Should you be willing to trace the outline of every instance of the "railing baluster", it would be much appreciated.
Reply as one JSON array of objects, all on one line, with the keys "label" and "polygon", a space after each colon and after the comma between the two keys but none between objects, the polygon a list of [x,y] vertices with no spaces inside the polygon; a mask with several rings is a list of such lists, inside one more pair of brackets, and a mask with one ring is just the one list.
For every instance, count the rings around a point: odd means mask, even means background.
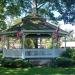
[{"label": "railing baluster", "polygon": [[[26,58],[34,58],[38,57],[36,58],[44,57],[42,58],[47,57],[56,57],[60,55],[64,50],[65,52],[65,50],[61,48],[59,49],[54,49],[54,51],[53,51],[49,49],[13,49],[5,50],[7,49],[3,50],[3,57],[7,57],[18,58],[22,58],[22,54],[23,52],[23,57]],[[56,54],[53,54],[54,53]]]}]

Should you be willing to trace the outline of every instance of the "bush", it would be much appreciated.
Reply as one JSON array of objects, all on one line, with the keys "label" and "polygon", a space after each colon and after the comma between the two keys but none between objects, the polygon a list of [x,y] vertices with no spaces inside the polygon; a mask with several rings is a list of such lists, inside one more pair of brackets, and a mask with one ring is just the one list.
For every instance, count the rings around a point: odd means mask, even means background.
[{"label": "bush", "polygon": [[51,66],[54,67],[70,67],[75,65],[75,61],[71,59],[61,57],[59,58],[52,59],[52,61]]},{"label": "bush", "polygon": [[26,60],[22,61],[22,63],[21,67],[32,67],[32,63],[28,61],[24,61]]},{"label": "bush", "polygon": [[66,67],[75,66],[75,49],[73,48],[67,48],[65,52],[62,54],[60,58],[56,58],[52,59],[52,66],[55,67]]},{"label": "bush", "polygon": [[69,58],[74,60],[75,58],[75,49],[73,48],[67,48],[65,52],[60,56],[64,57]]},{"label": "bush", "polygon": [[[17,65],[15,65],[13,60],[7,59],[3,59],[1,62],[2,66],[6,67],[15,67]],[[11,65],[12,65],[13,66],[11,66]]]},{"label": "bush", "polygon": [[20,60],[14,59],[16,60],[10,59],[3,59],[1,62],[2,66],[7,67],[13,67],[11,68],[20,67],[32,67],[32,63],[25,60]]}]

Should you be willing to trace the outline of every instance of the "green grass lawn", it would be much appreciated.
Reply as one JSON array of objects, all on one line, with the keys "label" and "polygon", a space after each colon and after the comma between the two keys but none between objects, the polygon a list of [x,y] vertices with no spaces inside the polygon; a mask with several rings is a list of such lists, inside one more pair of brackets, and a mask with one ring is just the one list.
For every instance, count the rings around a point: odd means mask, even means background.
[{"label": "green grass lawn", "polygon": [[[0,75],[75,75],[75,67],[65,68],[57,68],[43,67],[39,67],[25,68],[12,68],[0,67]],[[2,52],[0,55],[0,60],[2,56]]]},{"label": "green grass lawn", "polygon": [[0,75],[64,75],[62,74],[67,75],[75,75],[75,68],[51,68],[45,67],[37,68],[39,67],[27,68],[8,68],[0,67]]}]

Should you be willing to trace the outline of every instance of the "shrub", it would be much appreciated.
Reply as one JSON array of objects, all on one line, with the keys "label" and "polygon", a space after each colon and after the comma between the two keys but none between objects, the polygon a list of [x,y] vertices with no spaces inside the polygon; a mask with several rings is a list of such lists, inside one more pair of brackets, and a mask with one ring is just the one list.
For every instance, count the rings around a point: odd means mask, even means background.
[{"label": "shrub", "polygon": [[[13,60],[7,59],[3,59],[1,62],[2,66],[6,67],[15,67],[17,65],[15,65]],[[11,65],[12,65],[13,66],[11,66]]]},{"label": "shrub", "polygon": [[25,60],[21,60],[15,59],[16,60],[10,59],[3,59],[1,62],[2,66],[7,67],[13,67],[11,68],[20,67],[31,67],[32,65],[32,63]]},{"label": "shrub", "polygon": [[52,59],[52,64],[51,62],[52,67],[70,67],[75,65],[75,61],[74,60],[62,57],[58,58]]},{"label": "shrub", "polygon": [[60,56],[64,57],[69,58],[74,60],[75,58],[75,49],[73,48],[67,48],[65,52]]},{"label": "shrub", "polygon": [[29,62],[24,60],[22,63],[22,66],[20,67],[32,67],[32,64],[29,60]]}]

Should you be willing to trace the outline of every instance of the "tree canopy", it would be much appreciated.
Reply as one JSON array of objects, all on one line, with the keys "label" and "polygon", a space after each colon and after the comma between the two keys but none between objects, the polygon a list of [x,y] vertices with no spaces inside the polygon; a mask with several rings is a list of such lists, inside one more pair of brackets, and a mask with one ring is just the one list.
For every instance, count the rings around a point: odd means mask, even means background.
[{"label": "tree canopy", "polygon": [[[74,14],[75,10],[75,0],[0,0],[0,28],[6,28],[5,20],[7,16],[15,17],[19,17],[20,16],[25,15],[25,16],[32,13],[36,13],[50,20],[54,20],[54,21],[58,20],[62,20],[63,19],[65,23],[75,23],[75,12]],[[54,16],[54,13],[56,11],[59,13],[61,14],[57,17]]]}]

